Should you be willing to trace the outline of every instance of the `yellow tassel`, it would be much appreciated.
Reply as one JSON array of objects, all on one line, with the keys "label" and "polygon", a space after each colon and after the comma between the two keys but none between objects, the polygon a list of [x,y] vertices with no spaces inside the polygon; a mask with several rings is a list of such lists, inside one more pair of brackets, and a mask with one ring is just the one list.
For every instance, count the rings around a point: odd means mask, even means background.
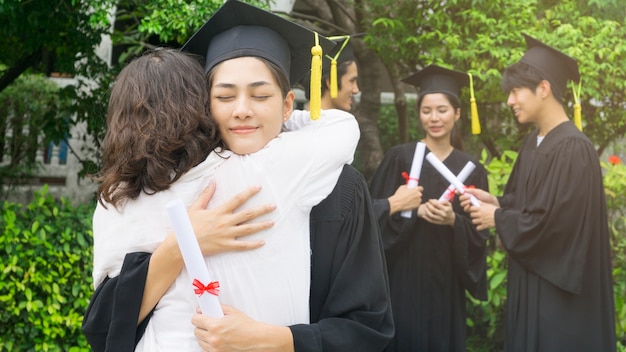
[{"label": "yellow tassel", "polygon": [[575,104],[574,107],[574,123],[579,130],[582,131],[582,116],[581,111],[582,109],[580,104]]},{"label": "yellow tassel", "polygon": [[478,113],[477,105],[476,100],[474,95],[473,80],[472,74],[468,72],[470,84],[470,104],[471,122],[471,126],[472,134],[477,135],[481,133],[481,128]]},{"label": "yellow tassel", "polygon": [[319,43],[319,38],[317,33],[315,33],[315,46],[312,47],[311,52],[312,56],[311,67],[310,92],[310,103],[309,101],[310,116],[312,120],[317,120],[321,114],[321,90],[322,68],[322,58],[323,50]]},{"label": "yellow tassel", "polygon": [[330,95],[332,99],[337,98],[338,92],[337,71],[337,62],[336,58],[331,60],[330,75]]},{"label": "yellow tassel", "polygon": [[330,85],[329,89],[331,98],[337,98],[338,92],[337,66],[337,61],[343,50],[344,50],[350,39],[350,36],[336,36],[327,38],[334,41],[343,39],[343,42],[340,48],[336,53],[334,57],[327,55],[326,57],[331,60],[330,75]]},{"label": "yellow tassel", "polygon": [[582,131],[582,108],[580,102],[580,97],[582,78],[579,82],[578,92],[576,92],[575,86],[572,86],[573,93],[574,99],[574,123],[577,128],[581,131]]}]

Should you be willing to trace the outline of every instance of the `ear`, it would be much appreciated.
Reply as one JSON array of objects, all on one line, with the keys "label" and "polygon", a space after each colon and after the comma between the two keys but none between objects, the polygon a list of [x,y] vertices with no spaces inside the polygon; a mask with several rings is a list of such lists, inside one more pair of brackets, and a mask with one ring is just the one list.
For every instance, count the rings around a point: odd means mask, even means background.
[{"label": "ear", "polygon": [[459,120],[461,115],[461,109],[459,108],[457,108],[455,114],[455,122]]},{"label": "ear", "polygon": [[552,94],[550,81],[546,80],[541,80],[537,86],[536,90],[536,94],[538,94],[541,98],[545,98],[551,95]]},{"label": "ear", "polygon": [[283,105],[283,121],[287,121],[290,117],[293,110],[295,98],[295,93],[291,90],[290,90],[285,97]]},{"label": "ear", "polygon": [[330,77],[324,79],[325,88],[328,90],[330,90]]}]

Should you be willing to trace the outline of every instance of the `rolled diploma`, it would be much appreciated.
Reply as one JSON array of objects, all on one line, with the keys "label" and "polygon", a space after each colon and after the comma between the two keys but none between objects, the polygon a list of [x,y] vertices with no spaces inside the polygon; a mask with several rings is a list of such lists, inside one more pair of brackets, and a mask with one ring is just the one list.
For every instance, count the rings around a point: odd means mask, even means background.
[{"label": "rolled diploma", "polygon": [[[461,181],[432,153],[427,153],[426,158],[440,174],[458,190],[460,194],[465,194],[465,187]],[[476,206],[480,206],[480,202],[474,196],[470,194],[470,201],[472,205]]]},{"label": "rolled diploma", "polygon": [[[470,161],[468,161],[464,167],[459,173],[456,177],[461,183],[465,182],[465,181],[473,171],[476,167],[474,163]],[[439,199],[439,203],[440,202],[446,201],[444,200],[450,201],[448,195],[455,192],[456,188],[453,184],[450,184],[447,189],[443,193]]]},{"label": "rolled diploma", "polygon": [[[166,206],[171,223],[175,233],[184,262],[186,268],[192,280],[189,284],[189,289],[194,291],[193,280],[198,279],[203,285],[208,285],[212,282],[205,261],[194,233],[192,225],[187,213],[184,203],[179,199],[169,202]],[[223,312],[218,297],[208,292],[204,292],[196,296],[203,314],[212,317],[223,317]]]},{"label": "rolled diploma", "polygon": [[[420,174],[421,174],[422,165],[426,146],[425,143],[417,142],[413,158],[409,175],[409,179],[407,184],[407,188],[414,188],[418,186]],[[401,212],[401,216],[405,218],[411,218],[412,214],[412,210],[406,210]]]}]

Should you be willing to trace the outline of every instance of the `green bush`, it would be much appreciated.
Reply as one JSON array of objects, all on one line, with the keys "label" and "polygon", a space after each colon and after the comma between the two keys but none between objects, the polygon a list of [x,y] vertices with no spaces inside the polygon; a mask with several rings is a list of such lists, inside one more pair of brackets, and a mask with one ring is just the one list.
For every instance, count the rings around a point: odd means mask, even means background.
[{"label": "green bush", "polygon": [[[626,191],[626,167],[618,159],[612,163],[603,161],[601,162],[604,172],[604,183],[609,219],[609,228],[611,233],[615,303],[617,336],[621,346],[618,343],[618,351],[626,351],[626,199],[624,195]],[[615,158],[615,156],[611,156],[609,160]]]},{"label": "green bush", "polygon": [[73,207],[66,199],[54,200],[45,186],[40,192],[36,192],[35,199],[26,206],[8,202],[2,202],[2,216],[0,220],[0,298],[0,327],[0,351],[90,351],[89,346],[81,331],[82,318],[93,290],[91,282],[92,252],[91,219],[94,207],[84,206]]}]

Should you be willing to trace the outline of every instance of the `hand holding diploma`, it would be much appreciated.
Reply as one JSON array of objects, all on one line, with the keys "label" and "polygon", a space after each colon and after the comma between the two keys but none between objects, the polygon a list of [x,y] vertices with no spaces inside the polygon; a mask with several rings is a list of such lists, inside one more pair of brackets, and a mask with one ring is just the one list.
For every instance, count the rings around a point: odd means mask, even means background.
[{"label": "hand holding diploma", "polygon": [[[457,189],[460,194],[465,194],[465,187],[463,183],[432,153],[427,153],[426,158],[441,175]],[[470,194],[470,201],[472,205],[479,207],[481,203],[474,196]]]},{"label": "hand holding diploma", "polygon": [[[468,161],[464,167],[459,173],[456,177],[461,183],[465,182],[465,181],[473,171],[476,166],[472,161]],[[454,200],[454,194],[457,188],[452,184],[450,184],[447,189],[441,196],[439,199],[439,203],[445,200],[450,201]]]},{"label": "hand holding diploma", "polygon": [[[411,168],[408,179],[407,184],[407,188],[414,188],[418,186],[423,162],[426,145],[422,142],[417,142],[414,156],[411,164]],[[412,210],[401,211],[401,216],[405,218],[411,218],[412,214]]]},{"label": "hand holding diploma", "polygon": [[[481,189],[469,188],[465,193],[465,194],[459,197],[461,205],[466,212],[469,213],[473,223],[478,231],[495,228],[495,212],[499,207],[498,198]],[[481,206],[477,207],[471,204],[471,197],[475,197],[481,202]]]},{"label": "hand holding diploma", "polygon": [[181,200],[175,200],[167,204],[167,209],[186,268],[192,280],[189,284],[189,289],[194,291],[196,295],[203,314],[212,317],[223,317],[223,312],[217,295],[219,291],[219,283],[211,280],[205,261],[196,238],[184,204]]}]

